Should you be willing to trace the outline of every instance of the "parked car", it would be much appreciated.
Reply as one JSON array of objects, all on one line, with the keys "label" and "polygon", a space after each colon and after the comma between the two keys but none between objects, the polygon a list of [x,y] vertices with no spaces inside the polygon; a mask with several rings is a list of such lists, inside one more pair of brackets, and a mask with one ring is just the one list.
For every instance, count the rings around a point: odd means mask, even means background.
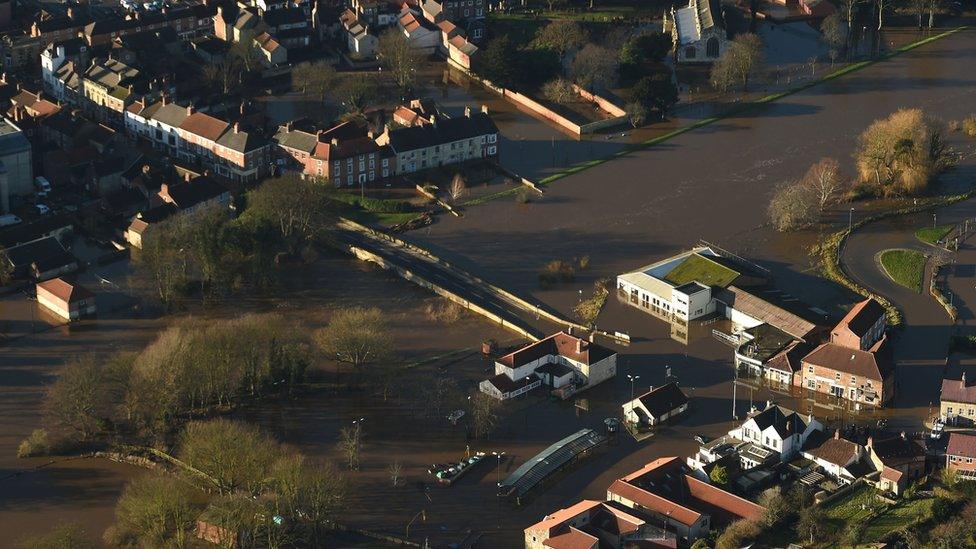
[{"label": "parked car", "polygon": [[944,423],[939,419],[934,421],[930,436],[933,439],[940,439],[944,432]]},{"label": "parked car", "polygon": [[52,210],[46,205],[40,203],[36,205],[37,210],[40,215],[45,215],[49,214]]},{"label": "parked car", "polygon": [[706,444],[711,440],[707,437],[702,435],[694,435],[694,440],[701,445],[704,445]]},{"label": "parked car", "polygon": [[6,214],[4,215],[0,215],[0,227],[4,227],[18,224],[22,222],[22,219],[15,215],[11,214]]},{"label": "parked car", "polygon": [[35,186],[39,193],[45,193],[45,195],[51,191],[52,189],[50,182],[46,178],[42,176],[36,176],[35,179]]}]

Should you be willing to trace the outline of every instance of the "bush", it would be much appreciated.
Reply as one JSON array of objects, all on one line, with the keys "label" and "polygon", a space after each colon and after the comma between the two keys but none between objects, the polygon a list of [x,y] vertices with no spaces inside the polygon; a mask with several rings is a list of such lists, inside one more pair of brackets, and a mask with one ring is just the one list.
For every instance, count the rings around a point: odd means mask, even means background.
[{"label": "bush", "polygon": [[451,301],[444,300],[443,302],[433,303],[428,303],[424,309],[427,319],[434,322],[455,323],[461,318],[462,308],[457,304]]},{"label": "bush", "polygon": [[719,537],[716,541],[715,549],[737,549],[744,546],[750,541],[760,535],[761,531],[760,525],[755,521],[745,519],[732,522]]},{"label": "bush", "polygon": [[976,137],[976,115],[970,115],[962,121],[961,126],[962,129],[965,134],[971,137]]},{"label": "bush", "polygon": [[546,264],[542,272],[539,273],[539,282],[545,287],[560,282],[572,282],[575,277],[575,268],[571,263],[561,260],[553,260]]},{"label": "bush", "polygon": [[48,432],[44,429],[35,429],[27,438],[22,441],[18,447],[17,454],[17,458],[23,458],[47,455],[51,452],[51,446],[49,441]]}]

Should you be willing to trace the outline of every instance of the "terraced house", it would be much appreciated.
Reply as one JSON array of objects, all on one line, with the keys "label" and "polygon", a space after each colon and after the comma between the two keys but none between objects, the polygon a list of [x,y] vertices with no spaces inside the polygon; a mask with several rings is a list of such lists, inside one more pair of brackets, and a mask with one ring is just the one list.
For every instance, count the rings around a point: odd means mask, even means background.
[{"label": "terraced house", "polygon": [[375,141],[380,145],[388,145],[396,155],[396,174],[411,173],[445,165],[454,164],[477,160],[498,158],[498,129],[489,116],[487,107],[483,106],[480,112],[474,113],[467,107],[464,116],[445,119],[432,115],[430,124],[394,129],[386,127],[384,131]]}]

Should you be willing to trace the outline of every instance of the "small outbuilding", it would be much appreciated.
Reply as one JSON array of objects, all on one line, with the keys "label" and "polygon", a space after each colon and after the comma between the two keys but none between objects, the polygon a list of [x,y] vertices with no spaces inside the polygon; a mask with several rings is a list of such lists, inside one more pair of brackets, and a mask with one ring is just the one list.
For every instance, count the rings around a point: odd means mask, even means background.
[{"label": "small outbuilding", "polygon": [[632,424],[650,426],[657,425],[686,411],[688,406],[689,399],[674,381],[652,390],[622,405],[625,419]]},{"label": "small outbuilding", "polygon": [[68,282],[61,278],[54,278],[49,280],[37,283],[36,288],[37,302],[47,310],[69,321],[78,319],[83,316],[95,314],[96,310],[96,301],[93,293],[77,284]]}]

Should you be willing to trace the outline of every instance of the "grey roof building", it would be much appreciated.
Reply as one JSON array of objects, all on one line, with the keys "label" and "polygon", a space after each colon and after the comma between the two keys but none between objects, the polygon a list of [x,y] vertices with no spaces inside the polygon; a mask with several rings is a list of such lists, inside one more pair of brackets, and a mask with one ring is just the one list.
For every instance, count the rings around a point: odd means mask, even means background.
[{"label": "grey roof building", "polygon": [[22,130],[8,119],[4,118],[0,122],[0,212],[5,213],[10,211],[10,196],[28,196],[33,190],[33,178],[31,154],[31,145]]}]

